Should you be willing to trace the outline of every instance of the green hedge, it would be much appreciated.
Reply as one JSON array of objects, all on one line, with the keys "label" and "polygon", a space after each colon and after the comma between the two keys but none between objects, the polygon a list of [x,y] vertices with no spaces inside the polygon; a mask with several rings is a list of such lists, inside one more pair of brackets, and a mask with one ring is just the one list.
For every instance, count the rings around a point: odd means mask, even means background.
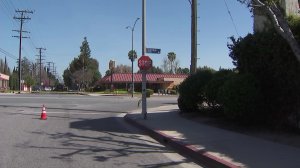
[{"label": "green hedge", "polygon": [[214,74],[212,80],[210,80],[207,84],[204,89],[205,96],[206,98],[207,105],[213,108],[217,108],[219,106],[220,102],[218,96],[219,91],[223,84],[234,75],[236,74],[233,70],[229,69],[221,69]]},{"label": "green hedge", "polygon": [[[300,64],[296,57],[287,43],[281,36],[277,34],[275,30],[269,30],[268,32],[256,33],[247,35],[246,37],[237,39],[231,38],[232,43],[228,45],[230,51],[230,55],[237,70],[242,74],[252,73],[259,82],[260,82],[263,99],[264,109],[268,116],[267,122],[273,126],[280,127],[284,125],[289,124],[299,127],[300,116],[299,112],[300,108]],[[296,39],[300,42],[300,19],[296,20],[292,20],[291,28],[295,34]]]},{"label": "green hedge", "polygon": [[228,79],[220,89],[218,95],[218,99],[224,110],[224,114],[226,118],[243,124],[247,124],[260,123],[265,120],[266,115],[262,109],[262,97],[259,83],[255,77],[251,74],[237,74]]},{"label": "green hedge", "polygon": [[200,106],[205,102],[204,89],[204,88],[208,82],[212,79],[213,75],[214,72],[210,69],[201,69],[194,74],[185,79],[179,86],[178,92],[179,91],[178,105],[181,111],[184,112],[192,112],[199,111],[199,106]]}]

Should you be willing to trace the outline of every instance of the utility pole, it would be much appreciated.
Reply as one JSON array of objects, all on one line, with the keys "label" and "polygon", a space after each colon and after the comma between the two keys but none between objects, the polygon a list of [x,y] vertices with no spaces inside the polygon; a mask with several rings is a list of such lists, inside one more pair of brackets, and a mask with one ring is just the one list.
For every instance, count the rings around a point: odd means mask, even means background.
[{"label": "utility pole", "polygon": [[197,30],[197,0],[189,0],[189,1],[191,5],[191,61],[190,70],[190,74],[192,74],[196,73],[197,67]]},{"label": "utility pole", "polygon": [[51,64],[55,64],[52,62],[46,62],[47,64],[47,72],[49,83],[48,84],[50,88],[51,86],[51,81],[50,76],[51,78],[50,73],[52,74],[51,68]]},{"label": "utility pole", "polygon": [[[146,50],[146,44],[145,46],[146,40],[146,0],[143,0],[142,3],[142,56],[145,56]],[[146,70],[142,70],[142,113],[144,117],[145,121],[147,118],[147,111],[146,88]]]},{"label": "utility pole", "polygon": [[38,57],[37,61],[38,59],[39,69],[40,69],[39,72],[39,82],[41,88],[42,85],[42,72],[41,74],[42,70],[42,60],[45,60],[43,59],[42,58],[42,50],[46,50],[47,49],[43,48],[39,47],[41,48],[35,48],[39,51],[39,55],[35,55],[38,56]]},{"label": "utility pole", "polygon": [[21,64],[22,58],[21,60],[22,54],[21,50],[22,46],[22,38],[28,38],[30,37],[25,37],[21,34],[26,33],[30,33],[27,31],[23,31],[23,24],[25,20],[29,20],[32,19],[24,15],[27,14],[33,14],[33,11],[23,10],[17,10],[14,12],[19,13],[20,13],[20,16],[18,17],[14,16],[13,18],[20,21],[20,29],[18,30],[12,30],[19,33],[19,36],[13,36],[11,37],[15,37],[19,38],[19,59],[18,63],[19,77],[19,92],[20,94],[22,89],[21,84]]}]

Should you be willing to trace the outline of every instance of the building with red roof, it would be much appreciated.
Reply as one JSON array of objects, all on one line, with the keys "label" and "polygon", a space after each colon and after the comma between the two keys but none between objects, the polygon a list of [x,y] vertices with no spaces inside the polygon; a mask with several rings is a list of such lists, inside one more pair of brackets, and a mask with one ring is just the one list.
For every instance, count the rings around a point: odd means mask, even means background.
[{"label": "building with red roof", "polygon": [[[166,90],[171,90],[176,86],[178,86],[181,82],[189,76],[185,74],[152,74],[148,73],[150,74],[146,74],[147,84],[147,88],[152,89],[156,92],[161,89]],[[111,76],[112,75],[108,75],[104,77],[98,81],[98,85],[103,85],[107,88],[110,88],[111,84],[113,85],[115,89],[130,89],[130,88],[132,81],[132,74],[130,73],[116,73]],[[137,74],[133,74],[134,79],[135,89],[137,91],[141,90],[142,76],[142,74],[138,73]]]}]

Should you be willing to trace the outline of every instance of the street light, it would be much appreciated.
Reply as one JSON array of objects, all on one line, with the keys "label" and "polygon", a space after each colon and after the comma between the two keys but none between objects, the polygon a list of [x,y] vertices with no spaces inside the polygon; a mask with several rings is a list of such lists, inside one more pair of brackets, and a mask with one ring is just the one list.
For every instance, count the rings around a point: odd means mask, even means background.
[{"label": "street light", "polygon": [[131,59],[130,57],[132,64],[132,90],[131,93],[132,91],[132,96],[133,98],[134,90],[134,83],[133,68],[133,63],[137,56],[136,55],[136,54],[133,49],[133,34],[135,26],[137,22],[140,18],[137,18],[134,23],[133,27],[129,26],[126,27],[126,29],[130,29],[132,33],[132,46],[131,50],[129,54],[131,54]]}]

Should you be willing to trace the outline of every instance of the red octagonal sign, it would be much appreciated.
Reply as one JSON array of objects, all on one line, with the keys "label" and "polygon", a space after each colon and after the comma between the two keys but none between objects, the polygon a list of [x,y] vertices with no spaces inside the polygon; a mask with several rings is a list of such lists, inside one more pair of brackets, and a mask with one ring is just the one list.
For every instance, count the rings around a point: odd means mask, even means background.
[{"label": "red octagonal sign", "polygon": [[141,70],[147,70],[151,68],[152,66],[152,59],[148,56],[141,56],[138,60],[138,66],[140,69]]}]

